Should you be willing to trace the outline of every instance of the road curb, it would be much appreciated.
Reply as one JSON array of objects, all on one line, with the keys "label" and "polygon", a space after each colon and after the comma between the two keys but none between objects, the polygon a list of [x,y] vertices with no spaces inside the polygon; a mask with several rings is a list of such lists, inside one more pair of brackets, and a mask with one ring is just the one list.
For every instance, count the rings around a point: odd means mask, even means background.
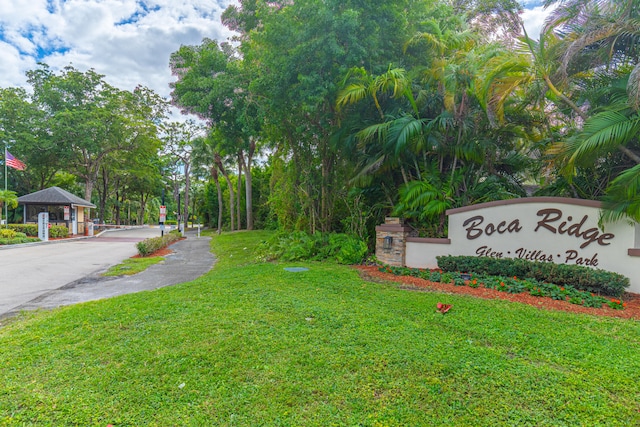
[{"label": "road curb", "polygon": [[130,230],[135,229],[148,228],[152,228],[147,226],[129,226],[122,228],[109,230],[105,230],[95,235],[91,236],[79,236],[61,239],[54,239],[46,241],[33,242],[17,244],[13,245],[0,245],[0,250],[4,250],[34,246],[44,245],[49,244],[66,243],[71,242],[82,240],[91,239],[99,237],[106,233]]}]

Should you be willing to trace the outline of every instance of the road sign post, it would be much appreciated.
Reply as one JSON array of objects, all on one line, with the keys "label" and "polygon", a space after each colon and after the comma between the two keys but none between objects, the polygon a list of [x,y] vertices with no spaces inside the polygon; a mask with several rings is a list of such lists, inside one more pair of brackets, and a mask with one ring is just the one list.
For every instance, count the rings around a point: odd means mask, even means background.
[{"label": "road sign post", "polygon": [[165,235],[164,234],[164,224],[166,221],[166,206],[161,204],[159,212],[159,221],[161,233],[161,236]]}]

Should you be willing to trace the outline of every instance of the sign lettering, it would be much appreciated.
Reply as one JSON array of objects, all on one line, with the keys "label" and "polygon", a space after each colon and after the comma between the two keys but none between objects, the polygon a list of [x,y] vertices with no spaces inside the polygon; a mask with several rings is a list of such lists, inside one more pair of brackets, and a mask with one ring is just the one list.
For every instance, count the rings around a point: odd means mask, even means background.
[{"label": "sign lettering", "polygon": [[557,228],[551,224],[561,219],[563,215],[562,210],[550,208],[551,209],[543,209],[537,212],[537,216],[543,216],[542,220],[538,221],[537,226],[534,231],[538,231],[541,227],[550,231],[554,234],[565,234],[586,240],[579,248],[583,249],[597,240],[599,245],[606,246],[610,244],[607,240],[612,240],[615,236],[610,233],[600,233],[597,228],[590,228],[584,231],[580,230],[589,217],[585,214],[580,222],[570,225],[567,229],[567,225],[574,219],[570,216],[567,217],[567,221],[562,221]]},{"label": "sign lettering", "polygon": [[518,232],[522,229],[518,219],[513,220],[507,225],[507,221],[501,221],[497,226],[491,223],[489,223],[483,228],[479,226],[485,221],[483,216],[478,215],[468,219],[463,223],[463,227],[466,227],[467,235],[467,239],[472,240],[482,236],[483,233],[489,236],[496,232],[499,234]]}]

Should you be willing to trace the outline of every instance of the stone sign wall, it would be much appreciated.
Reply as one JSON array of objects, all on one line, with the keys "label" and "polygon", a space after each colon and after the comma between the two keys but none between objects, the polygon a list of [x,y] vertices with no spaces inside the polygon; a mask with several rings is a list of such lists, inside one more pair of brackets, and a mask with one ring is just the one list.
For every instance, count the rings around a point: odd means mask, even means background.
[{"label": "stone sign wall", "polygon": [[427,239],[411,237],[406,238],[404,261],[403,265],[414,268],[437,268],[436,255],[459,255],[500,258],[520,258],[534,261],[573,264],[617,272],[628,277],[631,282],[630,291],[640,293],[640,226],[623,221],[612,224],[605,224],[603,229],[598,227],[600,202],[575,199],[546,197],[534,197],[487,203],[446,211],[449,218],[448,239]]}]

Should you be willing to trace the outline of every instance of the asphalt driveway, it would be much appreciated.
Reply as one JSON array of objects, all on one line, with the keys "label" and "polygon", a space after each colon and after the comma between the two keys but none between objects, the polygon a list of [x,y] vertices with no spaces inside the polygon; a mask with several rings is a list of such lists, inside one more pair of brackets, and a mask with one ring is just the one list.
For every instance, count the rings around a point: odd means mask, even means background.
[{"label": "asphalt driveway", "polygon": [[160,229],[146,227],[134,229],[108,232],[98,237],[80,240],[21,246],[12,248],[6,247],[0,250],[0,318],[19,311],[40,308],[49,308],[165,286],[195,279],[209,270],[213,265],[214,259],[209,250],[209,239],[189,234],[187,239],[172,245],[175,254],[165,257],[165,262],[135,276],[118,278],[104,278],[99,275],[110,267],[137,253],[135,242],[160,235]]}]

